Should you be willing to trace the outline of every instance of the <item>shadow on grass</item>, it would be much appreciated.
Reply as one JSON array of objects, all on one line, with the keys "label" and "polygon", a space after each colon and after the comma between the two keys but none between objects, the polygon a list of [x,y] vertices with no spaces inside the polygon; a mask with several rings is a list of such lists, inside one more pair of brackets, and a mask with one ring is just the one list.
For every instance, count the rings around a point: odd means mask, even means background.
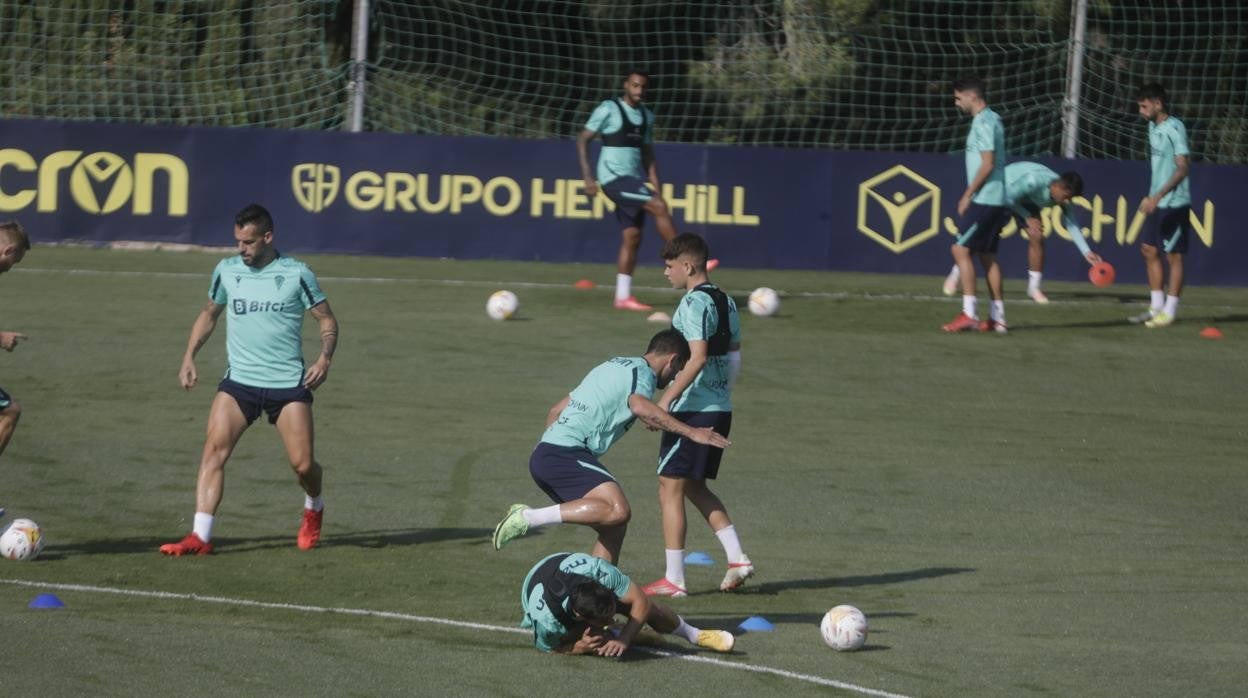
[{"label": "shadow on grass", "polygon": [[[344,547],[375,548],[417,545],[456,540],[479,539],[480,544],[488,544],[492,530],[481,528],[433,528],[429,529],[387,529],[323,535],[318,548]],[[156,553],[161,545],[176,541],[174,536],[156,538],[151,537],[87,540],[71,544],[60,544],[46,548],[40,556],[40,561],[53,561],[73,555],[108,555],[146,553]],[[288,535],[243,538],[213,537],[215,555],[239,553],[258,550],[288,548],[295,549],[293,533]]]},{"label": "shadow on grass", "polygon": [[[1052,329],[1101,328],[1139,327],[1122,318],[1105,320],[1093,321],[1058,323],[1032,323],[1010,326],[1010,333],[1025,331]],[[1171,332],[1177,327],[1185,326],[1195,329],[1210,325],[1244,323],[1248,321],[1248,314],[1234,314],[1215,316],[1205,316],[1181,314],[1175,326],[1168,328]]]},{"label": "shadow on grass", "polygon": [[[775,595],[783,591],[798,589],[819,589],[850,588],[899,583],[966,573],[975,572],[975,568],[939,567],[931,567],[907,571],[858,576],[774,581],[755,585],[747,584],[733,594],[741,596],[762,595]],[[700,592],[694,595],[717,593],[721,592]]]}]

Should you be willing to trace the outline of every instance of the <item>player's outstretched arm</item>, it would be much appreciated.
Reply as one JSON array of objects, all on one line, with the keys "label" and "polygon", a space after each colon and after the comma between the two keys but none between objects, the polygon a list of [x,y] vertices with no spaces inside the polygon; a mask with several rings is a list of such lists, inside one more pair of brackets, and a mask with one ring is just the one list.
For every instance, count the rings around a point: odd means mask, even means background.
[{"label": "player's outstretched arm", "polygon": [[724,448],[731,444],[729,440],[716,432],[710,427],[693,427],[673,417],[649,399],[635,393],[629,396],[628,402],[631,413],[648,426],[678,434],[701,444]]},{"label": "player's outstretched arm", "polygon": [[206,342],[214,330],[219,316],[225,306],[211,301],[198,314],[192,326],[186,349],[179,372],[180,383],[184,389],[189,390],[197,384],[197,371],[194,361],[194,357]]},{"label": "player's outstretched arm", "polygon": [[339,334],[339,325],[327,300],[310,308],[309,313],[319,321],[322,349],[317,359],[306,371],[304,377],[304,385],[313,391],[326,380],[332,359],[335,352]]}]

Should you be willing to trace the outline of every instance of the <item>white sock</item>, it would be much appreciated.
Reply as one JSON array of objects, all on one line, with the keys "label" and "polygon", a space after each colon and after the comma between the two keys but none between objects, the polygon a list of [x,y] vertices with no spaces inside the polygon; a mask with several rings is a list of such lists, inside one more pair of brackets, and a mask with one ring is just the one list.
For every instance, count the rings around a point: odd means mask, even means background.
[{"label": "white sock", "polygon": [[684,618],[678,615],[678,626],[670,633],[682,637],[691,643],[696,643],[700,629],[692,626],[687,623]]},{"label": "white sock", "polygon": [[947,277],[948,281],[956,283],[960,278],[960,267],[955,263]]},{"label": "white sock", "polygon": [[545,507],[536,509],[532,508],[522,510],[522,515],[530,527],[538,527],[562,523],[562,517],[559,505],[552,505]]},{"label": "white sock", "polygon": [[1005,321],[1004,304],[1004,300],[992,300],[991,302],[990,317],[992,320],[1003,323]]},{"label": "white sock", "polygon": [[977,319],[977,297],[973,295],[963,295],[963,313],[969,317]]},{"label": "white sock", "polygon": [[744,555],[742,548],[735,530],[735,526],[731,525],[714,532],[723,547],[728,563],[737,563],[741,562]]},{"label": "white sock", "polygon": [[670,582],[683,588],[685,587],[684,561],[684,549],[675,550],[669,549],[665,549],[666,567],[665,577]]},{"label": "white sock", "polygon": [[193,525],[193,532],[205,543],[210,542],[212,535],[212,528],[214,520],[214,515],[202,512],[196,512],[194,516]]},{"label": "white sock", "polygon": [[317,497],[311,497],[305,493],[305,509],[316,512],[323,511],[324,506],[322,497],[318,495]]},{"label": "white sock", "polygon": [[1161,290],[1150,290],[1150,310],[1159,311],[1164,307],[1165,301],[1165,293]]},{"label": "white sock", "polygon": [[1042,277],[1042,272],[1029,270],[1028,275],[1029,277],[1027,289],[1028,293],[1034,292],[1039,290]]},{"label": "white sock", "polygon": [[1176,316],[1179,300],[1179,296],[1167,295],[1166,294],[1163,312],[1172,317]]},{"label": "white sock", "polygon": [[631,295],[631,275],[625,274],[617,274],[616,296],[615,297],[617,301],[628,299]]}]

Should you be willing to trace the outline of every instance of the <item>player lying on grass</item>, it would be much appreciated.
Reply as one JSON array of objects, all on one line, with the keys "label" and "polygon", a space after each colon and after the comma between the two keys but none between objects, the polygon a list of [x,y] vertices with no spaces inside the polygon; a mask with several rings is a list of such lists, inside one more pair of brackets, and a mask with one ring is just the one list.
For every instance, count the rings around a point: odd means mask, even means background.
[{"label": "player lying on grass", "polygon": [[[620,657],[635,641],[640,630],[647,624],[659,633],[677,635],[697,646],[720,652],[731,652],[735,642],[734,636],[725,630],[701,630],[690,625],[670,608],[651,600],[619,569],[603,559],[582,553],[564,553],[553,554],[541,560],[528,572],[521,589],[522,627],[534,631],[534,645],[541,651],[570,654],[594,654],[610,657]],[[628,617],[627,622],[616,635],[608,628],[618,614]]]}]

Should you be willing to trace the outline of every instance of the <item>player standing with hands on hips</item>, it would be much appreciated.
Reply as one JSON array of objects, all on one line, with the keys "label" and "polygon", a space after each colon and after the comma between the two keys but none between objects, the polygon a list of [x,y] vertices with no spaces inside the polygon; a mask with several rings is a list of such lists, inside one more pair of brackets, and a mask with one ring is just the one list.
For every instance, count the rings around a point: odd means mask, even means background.
[{"label": "player standing with hands on hips", "polygon": [[[625,78],[621,96],[601,102],[591,115],[576,141],[581,172],[587,195],[592,199],[601,190],[615,205],[615,215],[620,224],[621,240],[617,262],[617,280],[614,308],[649,312],[653,307],[640,302],[633,296],[631,286],[646,213],[653,215],[659,235],[667,242],[677,235],[669,209],[662,197],[657,163],[653,150],[654,114],[643,104],[649,85],[649,76],[641,70],[631,70]],[[599,135],[603,142],[597,163],[596,178],[590,171],[588,143]]]},{"label": "player standing with hands on hips", "polygon": [[[222,312],[227,310],[227,336],[228,368],[211,405],[196,489],[197,502],[192,531],[180,541],[160,546],[160,553],[173,556],[210,554],[214,517],[223,495],[225,464],[245,430],[264,412],[280,434],[289,462],[305,495],[303,518],[295,542],[304,551],[317,546],[323,522],[322,469],[313,454],[312,392],[326,380],[338,338],[338,324],[312,270],[303,262],[281,255],[274,246],[273,220],[267,210],[253,203],[235,215],[234,234],[239,254],[221,261],[212,274],[208,303],[200,312],[193,325],[178,376],[187,391],[199,382],[194,357],[211,335]],[[311,366],[304,366],[301,332],[305,309],[320,323],[321,352]]]}]

